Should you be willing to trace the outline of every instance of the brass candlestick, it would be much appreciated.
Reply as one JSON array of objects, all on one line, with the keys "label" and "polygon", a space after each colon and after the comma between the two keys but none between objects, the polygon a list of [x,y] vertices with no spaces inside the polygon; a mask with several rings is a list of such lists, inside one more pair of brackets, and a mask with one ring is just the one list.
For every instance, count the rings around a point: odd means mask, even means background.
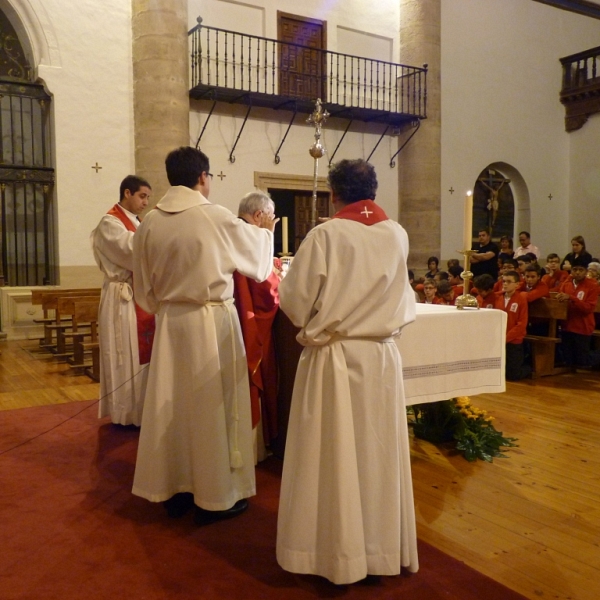
[{"label": "brass candlestick", "polygon": [[471,255],[477,253],[477,251],[471,250],[458,251],[465,256],[464,265],[464,270],[461,274],[461,278],[463,279],[463,294],[456,298],[455,303],[457,309],[462,310],[466,308],[479,308],[477,300],[475,297],[469,294],[471,279],[473,278],[473,274],[470,270],[470,259]]}]

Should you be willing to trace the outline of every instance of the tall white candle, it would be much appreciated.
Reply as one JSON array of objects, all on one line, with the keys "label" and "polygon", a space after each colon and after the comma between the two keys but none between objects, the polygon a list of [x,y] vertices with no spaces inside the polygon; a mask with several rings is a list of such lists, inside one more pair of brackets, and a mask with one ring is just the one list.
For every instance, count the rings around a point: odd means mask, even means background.
[{"label": "tall white candle", "polygon": [[282,253],[287,255],[288,251],[288,217],[284,216],[282,218]]},{"label": "tall white candle", "polygon": [[472,191],[468,191],[465,198],[464,209],[463,232],[463,250],[469,250],[472,248],[472,243],[473,201]]}]

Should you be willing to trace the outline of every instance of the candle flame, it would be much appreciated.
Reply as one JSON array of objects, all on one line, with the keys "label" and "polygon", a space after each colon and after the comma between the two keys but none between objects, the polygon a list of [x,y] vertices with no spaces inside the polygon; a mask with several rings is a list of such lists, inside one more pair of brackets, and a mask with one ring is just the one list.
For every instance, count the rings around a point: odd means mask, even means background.
[{"label": "candle flame", "polygon": [[471,196],[472,195],[472,191],[470,190],[468,191],[467,192],[467,196]]}]

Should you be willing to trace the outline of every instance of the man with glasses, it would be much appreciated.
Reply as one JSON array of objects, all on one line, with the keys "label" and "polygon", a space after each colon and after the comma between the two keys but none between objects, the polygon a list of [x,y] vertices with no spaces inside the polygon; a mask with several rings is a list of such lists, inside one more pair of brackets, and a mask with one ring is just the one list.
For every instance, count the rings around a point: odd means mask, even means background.
[{"label": "man with glasses", "polygon": [[237,271],[258,281],[264,281],[272,272],[274,216],[265,213],[257,227],[250,227],[227,209],[208,202],[211,180],[208,157],[196,148],[182,147],[171,152],[166,159],[166,171],[171,187],[142,223],[134,239],[134,282],[136,299],[144,309],[157,314],[155,338],[132,493],[154,502],[164,502],[169,516],[180,517],[195,506],[197,524],[204,525],[239,514],[248,507],[247,498],[255,494],[255,483],[249,391],[245,353],[238,317],[233,300],[233,273]]}]

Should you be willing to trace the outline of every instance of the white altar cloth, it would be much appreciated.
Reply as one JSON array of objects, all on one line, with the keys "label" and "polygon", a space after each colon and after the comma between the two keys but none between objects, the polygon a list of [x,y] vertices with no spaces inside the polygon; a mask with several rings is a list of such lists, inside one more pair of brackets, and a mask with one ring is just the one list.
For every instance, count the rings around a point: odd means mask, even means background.
[{"label": "white altar cloth", "polygon": [[397,342],[402,357],[406,404],[410,405],[445,400],[458,396],[469,396],[481,393],[505,392],[505,364],[506,312],[493,309],[459,310],[451,306],[417,304],[416,321],[405,327]]}]

